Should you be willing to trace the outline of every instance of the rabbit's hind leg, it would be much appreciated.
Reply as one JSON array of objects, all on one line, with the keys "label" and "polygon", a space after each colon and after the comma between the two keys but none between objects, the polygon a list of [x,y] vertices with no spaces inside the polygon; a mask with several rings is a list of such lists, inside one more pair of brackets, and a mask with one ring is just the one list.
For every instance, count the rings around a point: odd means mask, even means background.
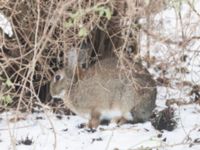
[{"label": "rabbit's hind leg", "polygon": [[115,123],[119,126],[120,126],[128,122],[128,121],[125,117],[121,116],[122,117],[116,117],[111,120],[111,123]]},{"label": "rabbit's hind leg", "polygon": [[120,117],[117,123],[119,127],[120,126],[127,123],[128,121],[125,117],[121,117],[121,119]]},{"label": "rabbit's hind leg", "polygon": [[132,123],[133,122],[133,118],[130,112],[125,112],[121,115],[123,116],[113,118],[112,121],[113,121],[119,126],[120,126],[127,123]]},{"label": "rabbit's hind leg", "polygon": [[89,121],[88,126],[90,129],[95,129],[99,126],[100,122],[100,114],[101,116],[100,112],[93,110],[91,113],[91,117]]}]

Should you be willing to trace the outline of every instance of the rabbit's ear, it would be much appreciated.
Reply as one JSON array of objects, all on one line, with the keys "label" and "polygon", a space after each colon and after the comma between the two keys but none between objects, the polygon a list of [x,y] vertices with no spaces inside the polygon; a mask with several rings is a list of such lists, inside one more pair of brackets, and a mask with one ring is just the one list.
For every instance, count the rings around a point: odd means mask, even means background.
[{"label": "rabbit's ear", "polygon": [[78,68],[83,69],[87,69],[89,66],[90,61],[92,53],[92,49],[90,44],[89,44],[84,41],[80,44],[79,48],[77,47],[75,47],[67,51],[65,55],[66,65],[67,66],[72,70],[73,70],[78,67]]},{"label": "rabbit's ear", "polygon": [[85,69],[88,69],[91,57],[92,49],[90,45],[84,41],[80,44],[79,48],[77,47],[72,48],[65,53],[65,67],[67,71],[67,75],[70,76],[74,76],[78,79],[81,79],[83,76]]},{"label": "rabbit's ear", "polygon": [[92,48],[91,44],[87,41],[83,41],[80,45],[80,47],[78,51],[78,64],[81,69],[86,69],[90,66],[89,65],[91,58],[92,52]]},{"label": "rabbit's ear", "polygon": [[78,81],[76,80],[80,77],[78,77],[81,71],[79,71],[78,56],[78,52],[77,48],[73,48],[69,50],[68,50],[65,55],[65,65],[64,69],[65,71],[65,75],[69,78],[73,79],[74,81]]},{"label": "rabbit's ear", "polygon": [[76,48],[73,48],[69,50],[65,53],[65,67],[71,70],[73,70],[77,67],[78,63],[78,53]]}]

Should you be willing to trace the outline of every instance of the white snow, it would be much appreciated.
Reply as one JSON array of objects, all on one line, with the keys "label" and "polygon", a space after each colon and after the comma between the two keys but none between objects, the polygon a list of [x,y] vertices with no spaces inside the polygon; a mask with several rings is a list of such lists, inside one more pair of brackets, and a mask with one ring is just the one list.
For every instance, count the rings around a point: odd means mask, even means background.
[{"label": "white snow", "polygon": [[[77,128],[83,123],[88,121],[77,116],[68,116],[62,115],[62,119],[59,119],[49,110],[44,113],[20,114],[24,119],[16,122],[11,122],[10,119],[16,116],[16,112],[5,112],[0,115],[0,149],[35,150],[90,150],[112,150],[116,149],[123,150],[138,150],[142,149],[163,150],[200,150],[200,105],[196,103],[179,106],[174,103],[173,107],[175,110],[175,117],[177,120],[177,127],[172,131],[163,130],[162,132],[155,129],[150,122],[134,124],[126,124],[118,127],[114,124],[110,124],[109,126],[100,126],[95,133],[90,132],[85,128]],[[150,49],[150,55],[156,57],[156,63],[149,69],[154,76],[157,77],[163,75],[161,71],[153,68],[160,64],[165,68],[166,72],[163,76],[170,78],[171,84],[169,87],[163,86],[158,86],[157,106],[156,110],[161,110],[166,107],[165,103],[167,99],[176,99],[181,101],[188,102],[194,98],[190,93],[192,87],[188,86],[179,86],[177,85],[183,81],[188,81],[194,84],[200,84],[200,43],[199,39],[191,40],[185,47],[178,44],[170,43],[166,43],[163,41],[159,41],[151,37],[150,47],[147,46],[147,37],[145,33],[142,34],[141,49],[143,55]],[[183,32],[186,39],[195,36],[199,36],[200,32],[200,17],[195,13],[191,9],[186,3],[182,7],[181,12],[183,20],[182,25],[175,9],[167,9],[155,16],[154,21],[155,28],[152,29],[152,32],[158,34],[163,37],[168,38],[175,42],[181,42],[183,39]],[[26,138],[32,139],[33,144],[29,145],[20,144],[20,141]],[[176,68],[183,67],[187,68],[189,73],[178,73]],[[196,1],[195,8],[200,14],[200,1]],[[186,62],[179,61],[182,54],[188,55],[187,56]],[[3,28],[1,24],[2,20],[0,14],[0,27]],[[10,30],[4,32],[11,35]]]},{"label": "white snow", "polygon": [[[15,123],[10,122],[9,119],[16,116],[16,114],[6,113],[1,114],[2,119],[0,123],[0,147],[7,149],[13,149],[13,146],[11,137],[13,137],[16,142],[26,138],[32,139],[34,143],[31,145],[24,145],[22,144],[16,145],[16,149],[29,149],[29,150],[33,149],[40,150],[40,149],[49,150],[54,149],[63,150],[67,149],[72,150],[76,149],[77,150],[81,149],[88,150],[96,150],[109,149],[113,150],[115,148],[126,150],[127,149],[151,148],[166,149],[178,149],[177,147],[184,145],[184,149],[189,149],[189,146],[196,138],[200,138],[200,122],[199,124],[200,117],[199,113],[200,109],[200,106],[194,105],[188,105],[177,109],[177,116],[179,119],[179,124],[175,130],[170,132],[169,131],[165,131],[162,133],[158,131],[153,128],[150,122],[136,124],[132,125],[128,124],[118,127],[112,124],[108,126],[100,126],[96,132],[92,133],[83,128],[81,129],[77,127],[82,123],[86,123],[87,121],[77,116],[61,116],[64,118],[60,119],[56,118],[55,114],[50,113],[52,112],[47,112],[47,114],[42,113],[38,113],[30,114],[24,116],[24,120],[19,121]],[[197,149],[200,145],[193,145],[190,149]],[[162,134],[162,137],[158,137],[159,134]],[[162,140],[166,139],[166,141]]]},{"label": "white snow", "polygon": [[10,37],[12,37],[13,33],[11,24],[7,18],[2,14],[0,12],[0,27],[3,31],[5,34],[6,34]]}]

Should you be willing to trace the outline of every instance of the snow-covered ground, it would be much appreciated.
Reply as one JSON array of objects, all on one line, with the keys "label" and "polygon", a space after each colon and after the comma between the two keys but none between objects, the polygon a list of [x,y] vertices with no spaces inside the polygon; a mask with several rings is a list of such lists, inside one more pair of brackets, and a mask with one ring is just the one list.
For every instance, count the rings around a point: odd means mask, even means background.
[{"label": "snow-covered ground", "polygon": [[[134,124],[128,124],[118,127],[114,124],[110,124],[109,126],[100,126],[96,132],[91,132],[85,128],[81,128],[81,124],[87,122],[87,121],[77,116],[70,116],[54,114],[49,110],[44,112],[29,114],[31,113],[24,113],[18,115],[19,120],[15,122],[16,112],[5,112],[0,115],[0,149],[3,150],[11,149],[26,150],[54,150],[113,150],[149,150],[153,149],[166,150],[200,150],[200,105],[194,102],[194,95],[188,94],[191,92],[193,84],[194,85],[200,84],[200,41],[198,37],[200,34],[200,3],[198,0],[193,9],[186,4],[182,6],[181,13],[182,22],[176,9],[166,9],[154,17],[152,33],[161,36],[160,40],[154,38],[150,36],[150,47],[148,47],[146,34],[142,34],[141,40],[142,38],[141,46],[143,54],[149,49],[151,57],[155,57],[155,61],[149,69],[156,78],[161,76],[166,79],[170,79],[167,85],[158,86],[157,107],[157,111],[166,108],[165,103],[167,99],[172,99],[186,103],[181,105],[176,104],[172,105],[175,111],[175,117],[177,121],[177,127],[172,131],[159,131],[154,128],[150,122]],[[184,55],[186,59],[182,61]],[[187,82],[192,84],[182,84]],[[192,37],[192,40],[186,41]]]},{"label": "snow-covered ground", "polygon": [[152,126],[150,122],[139,124],[127,124],[117,128],[114,124],[107,126],[100,126],[96,132],[91,132],[84,128],[80,128],[81,123],[86,123],[86,121],[81,118],[77,116],[66,116],[56,115],[49,112],[45,114],[45,113],[24,114],[20,116],[21,120],[15,123],[11,122],[16,115],[17,114],[9,112],[1,114],[0,129],[0,145],[1,149],[13,149],[15,148],[19,150],[38,150],[42,149],[47,150],[54,150],[52,149],[61,150],[82,150],[80,149],[89,150],[112,150],[117,149],[121,150],[148,149],[155,148],[161,149],[168,150],[166,149],[175,150],[187,149],[198,150],[200,147],[200,122],[199,124],[200,116],[200,106],[195,105],[191,105],[177,108],[177,115],[179,118],[179,123],[177,127],[173,132],[165,131],[161,132],[156,130]]}]

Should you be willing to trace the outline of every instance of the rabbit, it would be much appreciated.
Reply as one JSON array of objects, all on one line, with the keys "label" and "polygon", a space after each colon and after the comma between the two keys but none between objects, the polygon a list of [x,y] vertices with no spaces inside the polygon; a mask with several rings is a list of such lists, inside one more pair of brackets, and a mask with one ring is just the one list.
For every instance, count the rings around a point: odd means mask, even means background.
[{"label": "rabbit", "polygon": [[89,119],[88,126],[90,128],[97,128],[102,120],[110,120],[115,122],[119,124],[122,124],[128,121],[138,122],[147,121],[150,117],[153,110],[155,106],[156,97],[157,93],[156,84],[149,72],[139,63],[133,63],[131,69],[127,67],[120,67],[119,63],[117,58],[107,58],[97,62],[86,70],[82,72],[80,70],[82,77],[75,81],[74,78],[77,74],[70,73],[69,69],[67,67],[62,69],[55,73],[54,77],[50,84],[50,92],[52,96],[63,99],[67,107],[76,114],[88,119]]}]

